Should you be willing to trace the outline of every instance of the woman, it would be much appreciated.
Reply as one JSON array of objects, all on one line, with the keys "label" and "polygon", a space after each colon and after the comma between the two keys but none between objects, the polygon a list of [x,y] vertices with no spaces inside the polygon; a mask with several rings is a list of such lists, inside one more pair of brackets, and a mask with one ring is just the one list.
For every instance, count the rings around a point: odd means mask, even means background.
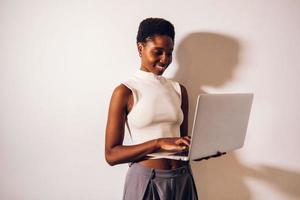
[{"label": "woman", "polygon": [[[125,182],[123,199],[129,200],[148,199],[181,199],[187,200],[198,199],[196,190],[190,167],[188,162],[182,161],[158,158],[151,158],[146,155],[160,150],[175,151],[181,151],[188,148],[190,144],[190,139],[188,135],[188,97],[186,88],[177,82],[164,78],[162,75],[172,61],[172,55],[174,44],[174,38],[175,34],[173,25],[169,21],[159,18],[147,18],[141,22],[139,28],[137,36],[137,46],[141,62],[140,68],[132,78],[116,87],[112,95],[109,110],[106,130],[105,149],[105,156],[107,161],[110,165],[114,165],[124,163],[131,163],[128,170]],[[123,145],[125,123],[130,133],[132,139],[133,145],[127,146]]]}]

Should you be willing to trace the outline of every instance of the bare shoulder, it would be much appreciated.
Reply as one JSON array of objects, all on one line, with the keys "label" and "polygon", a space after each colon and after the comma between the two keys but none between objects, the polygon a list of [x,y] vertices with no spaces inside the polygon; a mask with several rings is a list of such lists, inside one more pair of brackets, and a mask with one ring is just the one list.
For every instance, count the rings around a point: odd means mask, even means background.
[{"label": "bare shoulder", "polygon": [[118,85],[115,89],[114,88],[113,95],[111,96],[118,98],[128,98],[131,94],[132,93],[130,89],[123,84]]},{"label": "bare shoulder", "polygon": [[115,88],[111,97],[111,103],[114,104],[116,103],[121,106],[122,104],[122,107],[126,107],[129,100],[132,94],[131,90],[123,84],[120,84]]}]

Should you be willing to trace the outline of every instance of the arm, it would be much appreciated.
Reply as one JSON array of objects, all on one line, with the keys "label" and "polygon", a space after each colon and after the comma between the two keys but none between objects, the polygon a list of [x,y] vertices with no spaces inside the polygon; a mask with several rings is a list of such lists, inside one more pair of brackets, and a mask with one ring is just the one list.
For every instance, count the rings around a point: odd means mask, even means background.
[{"label": "arm", "polygon": [[105,145],[105,157],[107,162],[111,165],[130,162],[139,160],[143,158],[148,154],[160,149],[171,150],[182,150],[183,146],[182,145],[188,142],[181,138],[161,138],[153,140],[148,141],[140,144],[128,146],[123,145],[125,124],[126,119],[127,115],[128,106],[132,98],[132,94],[130,90],[124,85],[119,85],[114,91],[112,95],[109,108],[108,117],[106,128]]}]

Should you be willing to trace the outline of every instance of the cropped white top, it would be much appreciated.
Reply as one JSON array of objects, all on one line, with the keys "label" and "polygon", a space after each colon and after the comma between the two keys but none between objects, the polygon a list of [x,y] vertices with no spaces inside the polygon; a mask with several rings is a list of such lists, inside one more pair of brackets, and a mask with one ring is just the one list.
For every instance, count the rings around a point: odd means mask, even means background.
[{"label": "cropped white top", "polygon": [[131,136],[132,143],[137,144],[163,137],[180,137],[180,126],[183,120],[183,113],[181,109],[181,89],[179,83],[168,79],[162,76],[153,74],[154,73],[138,70],[132,78],[122,83],[132,91],[133,97],[133,107],[127,116],[126,125]]}]

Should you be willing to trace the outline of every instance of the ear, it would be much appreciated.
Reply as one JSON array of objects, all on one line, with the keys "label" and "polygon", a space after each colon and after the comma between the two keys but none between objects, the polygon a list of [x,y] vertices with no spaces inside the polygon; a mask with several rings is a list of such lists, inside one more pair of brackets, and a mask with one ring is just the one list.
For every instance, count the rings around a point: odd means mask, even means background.
[{"label": "ear", "polygon": [[138,42],[137,45],[137,49],[140,57],[141,57],[143,49],[144,49],[144,45],[140,42]]}]

